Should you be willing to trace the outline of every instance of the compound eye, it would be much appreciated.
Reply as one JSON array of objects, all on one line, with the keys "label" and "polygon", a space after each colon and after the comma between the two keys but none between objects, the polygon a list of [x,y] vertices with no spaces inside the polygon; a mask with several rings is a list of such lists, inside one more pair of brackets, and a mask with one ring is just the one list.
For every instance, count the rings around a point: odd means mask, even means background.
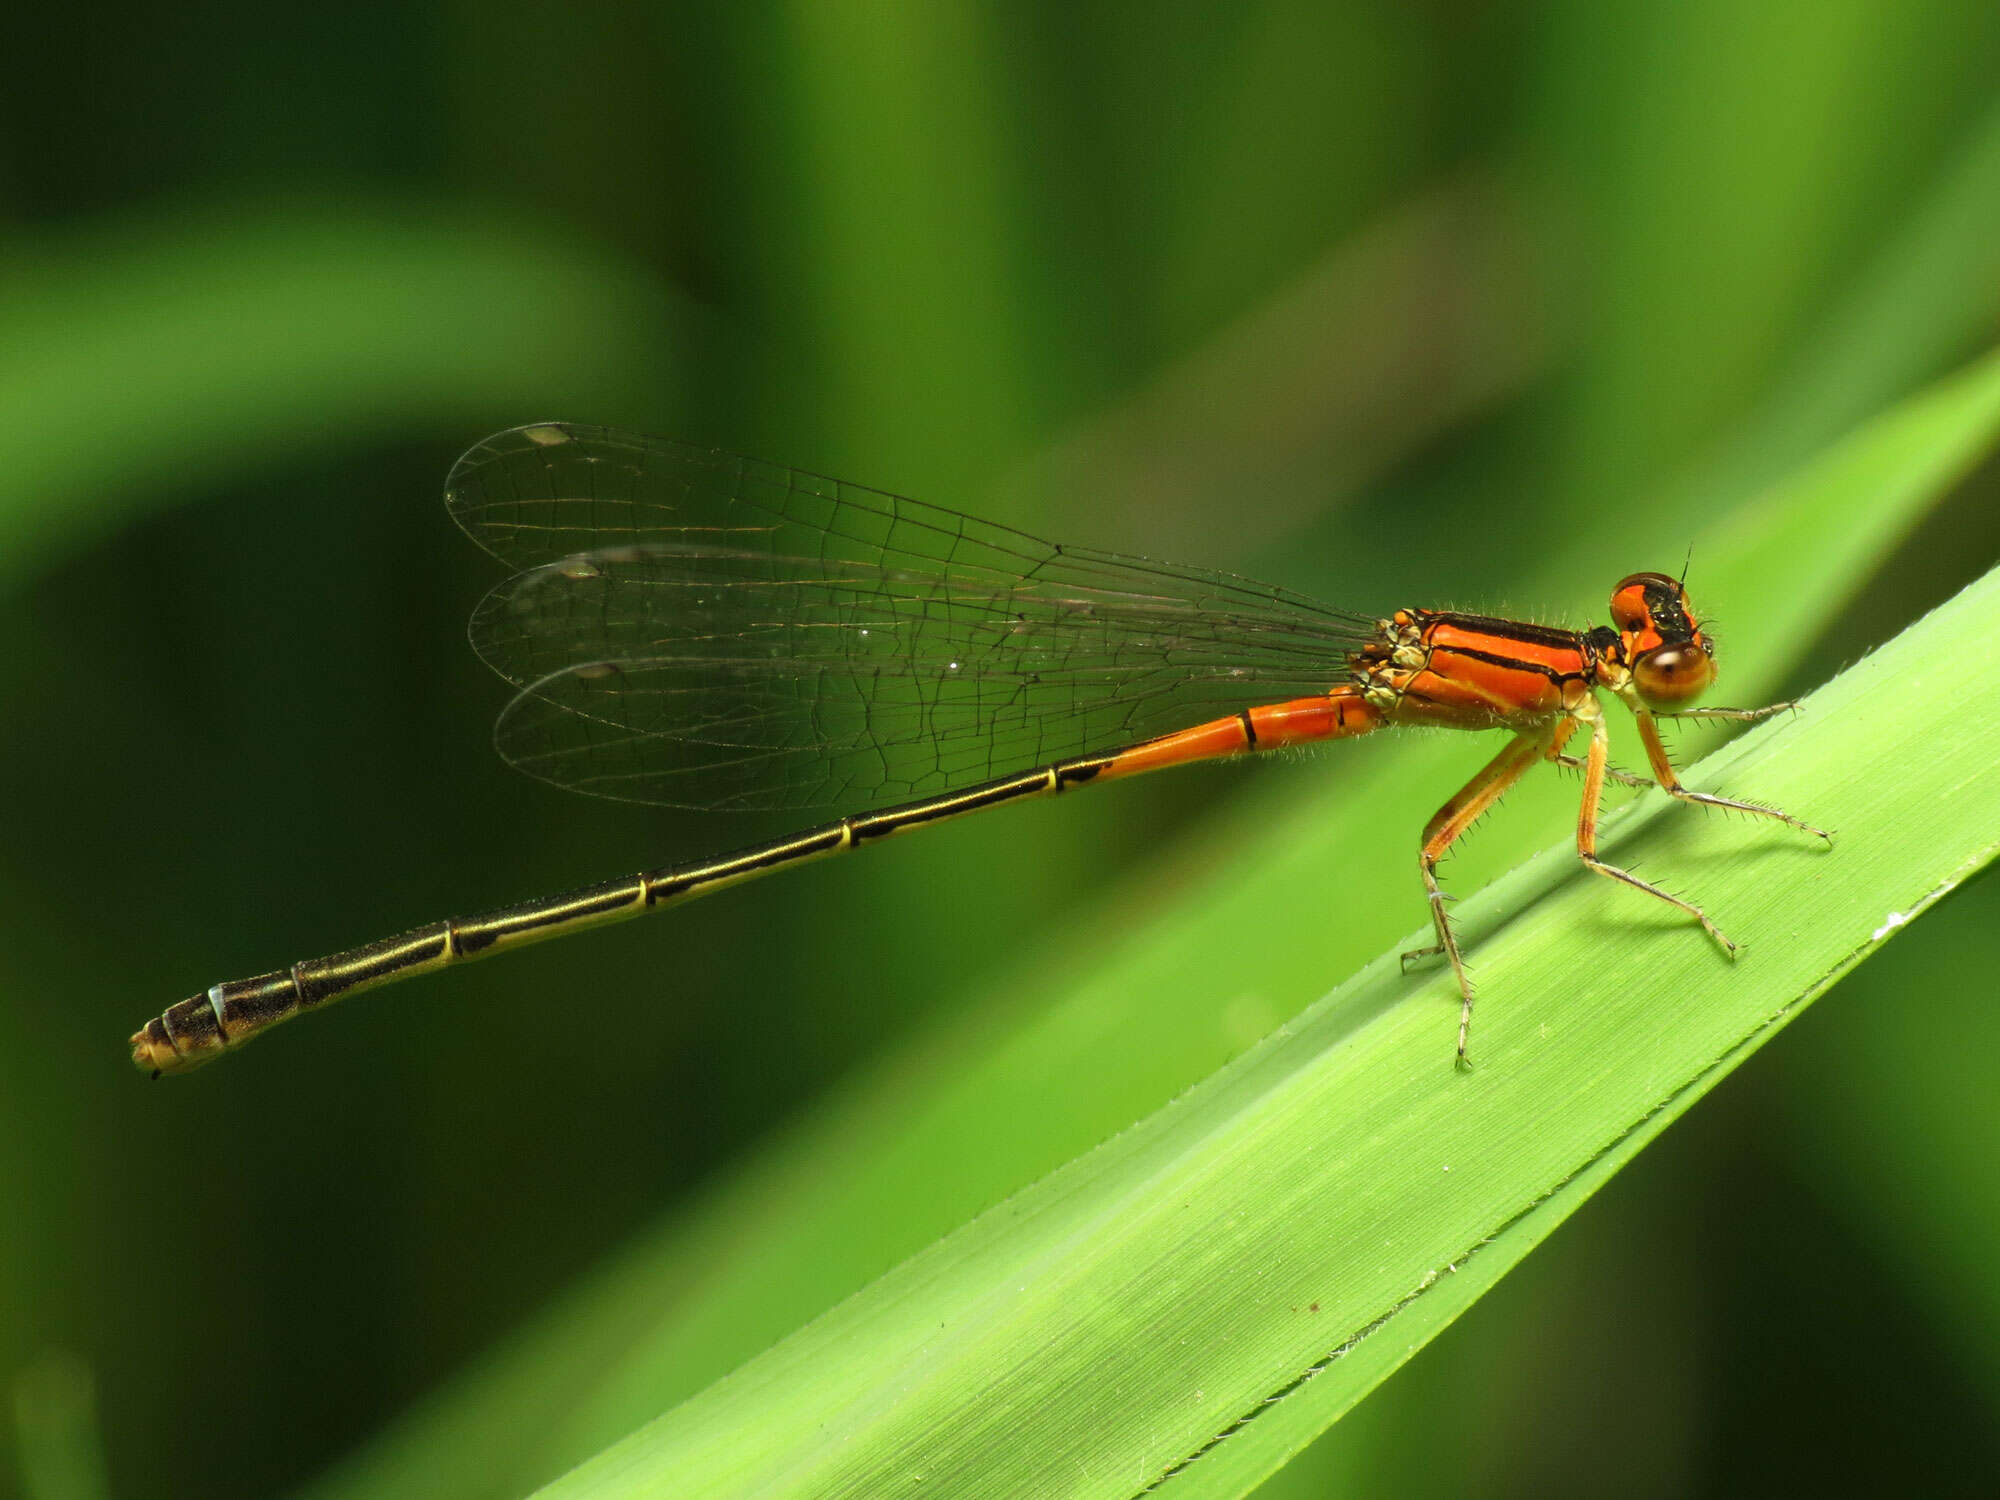
[{"label": "compound eye", "polygon": [[1652,624],[1652,616],[1646,600],[1646,584],[1652,576],[1642,574],[1629,577],[1621,581],[1611,597],[1610,612],[1614,625],[1623,633],[1630,634],[1642,631]]},{"label": "compound eye", "polygon": [[1633,670],[1635,684],[1642,697],[1650,703],[1678,703],[1694,697],[1708,686],[1714,675],[1713,661],[1705,642],[1698,641],[1665,645],[1647,653],[1638,660]]}]

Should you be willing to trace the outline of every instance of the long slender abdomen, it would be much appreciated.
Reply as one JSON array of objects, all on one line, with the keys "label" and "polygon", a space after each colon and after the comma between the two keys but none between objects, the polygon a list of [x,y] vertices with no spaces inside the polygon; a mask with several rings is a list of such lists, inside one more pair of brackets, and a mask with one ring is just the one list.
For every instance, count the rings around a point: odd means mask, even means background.
[{"label": "long slender abdomen", "polygon": [[136,1066],[155,1075],[190,1071],[291,1017],[364,989],[692,899],[715,889],[975,811],[1092,782],[1185,763],[1367,733],[1385,721],[1356,688],[1344,686],[1327,694],[1252,708],[1117,752],[1077,758],[924,800],[844,819],[716,859],[671,866],[474,916],[440,922],[388,939],[242,981],[226,981],[171,1007],[131,1037]]},{"label": "long slender abdomen", "polygon": [[1383,726],[1383,715],[1364,699],[1357,688],[1343,685],[1325,694],[1252,708],[1144,743],[1110,757],[1097,776],[1107,778],[1138,774],[1181,764],[1314,742],[1360,736]]}]

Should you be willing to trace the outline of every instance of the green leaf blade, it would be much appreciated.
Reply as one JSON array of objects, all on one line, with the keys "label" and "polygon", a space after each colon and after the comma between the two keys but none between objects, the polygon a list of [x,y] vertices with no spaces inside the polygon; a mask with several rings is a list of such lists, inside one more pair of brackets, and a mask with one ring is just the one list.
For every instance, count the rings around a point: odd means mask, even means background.
[{"label": "green leaf blade", "polygon": [[2000,575],[1992,576],[1809,699],[1798,715],[1756,730],[1688,773],[1690,783],[1789,807],[1840,830],[1834,851],[1760,820],[1704,818],[1653,797],[1613,822],[1609,855],[1694,892],[1747,949],[1734,965],[1673,914],[1580,873],[1567,849],[1553,848],[1465,903],[1488,998],[1474,1035],[1482,1070],[1466,1079],[1449,1068],[1453,997],[1448,977],[1401,974],[1386,954],[1290,1026],[1164,1110],[979,1219],[549,1490],[554,1495],[656,1492],[874,1494],[921,1486],[931,1493],[1234,1494],[1278,1464],[1441,1328],[1633,1152],[1853,965],[1994,855],[2000,823],[2000,682]]}]

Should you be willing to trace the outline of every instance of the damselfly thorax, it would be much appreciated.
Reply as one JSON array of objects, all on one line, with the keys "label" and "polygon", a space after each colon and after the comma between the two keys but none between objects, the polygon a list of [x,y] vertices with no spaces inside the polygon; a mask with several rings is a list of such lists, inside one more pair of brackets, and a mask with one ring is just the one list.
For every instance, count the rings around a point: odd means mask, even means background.
[{"label": "damselfly thorax", "polygon": [[[1759,814],[1824,839],[1825,833],[1775,809],[1684,788],[1669,761],[1657,725],[1665,718],[1757,719],[1788,707],[1688,709],[1715,677],[1713,648],[1680,580],[1657,572],[1630,575],[1612,591],[1611,625],[1583,632],[1449,611],[1350,612],[1234,574],[1057,544],[934,506],[781,467],[605,428],[546,423],[500,433],[467,452],[448,479],[447,507],[471,538],[516,571],[475,609],[474,649],[517,690],[495,729],[499,752],[520,770],[568,789],[641,803],[719,809],[846,808],[846,814],[785,838],[427,927],[245,980],[223,982],[166,1010],[132,1037],[134,1062],[152,1075],[190,1070],[292,1016],[366,988],[627,917],[972,811],[1165,767],[1414,725],[1509,732],[1509,742],[1425,827],[1419,859],[1437,942],[1404,958],[1445,957],[1462,999],[1456,1059],[1463,1063],[1474,995],[1435,872],[1440,858],[1523,773],[1543,759],[1583,770],[1576,848],[1585,866],[1687,912],[1730,954],[1736,949],[1699,908],[1598,857],[1598,808],[1605,780],[1656,786],[1681,801]],[[1611,770],[1599,693],[1611,693],[1633,713],[1653,778]]]}]

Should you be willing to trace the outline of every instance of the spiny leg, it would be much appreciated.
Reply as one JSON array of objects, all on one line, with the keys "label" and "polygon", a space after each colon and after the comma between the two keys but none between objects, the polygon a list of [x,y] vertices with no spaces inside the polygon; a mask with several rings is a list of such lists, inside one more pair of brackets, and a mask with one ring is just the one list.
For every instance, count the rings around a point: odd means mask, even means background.
[{"label": "spiny leg", "polygon": [[[1643,788],[1659,787],[1659,783],[1650,778],[1629,773],[1607,765],[1604,772],[1605,779],[1625,785]],[[1553,753],[1546,757],[1554,763],[1573,769],[1586,770],[1587,762],[1585,757]]]},{"label": "spiny leg", "polygon": [[[1724,935],[1699,907],[1599,858],[1596,852],[1597,822],[1608,753],[1608,732],[1601,710],[1593,699],[1578,713],[1591,728],[1591,741],[1584,768],[1584,785],[1577,827],[1577,846],[1580,860],[1592,871],[1647,893],[1694,917],[1708,934],[1733,957],[1738,946]],[[1661,785],[1670,789],[1672,769],[1662,755],[1654,761],[1654,769],[1661,774]]]},{"label": "spiny leg", "polygon": [[1449,962],[1461,992],[1462,1002],[1456,1060],[1461,1070],[1470,1068],[1466,1050],[1474,992],[1445,909],[1446,897],[1436,878],[1435,867],[1444,854],[1524,773],[1568,736],[1567,720],[1550,726],[1520,733],[1434,815],[1425,828],[1420,858],[1420,867],[1438,940],[1437,944],[1402,954],[1403,966],[1413,959],[1443,954]]},{"label": "spiny leg", "polygon": [[1797,702],[1789,701],[1748,709],[1716,706],[1678,710],[1651,710],[1652,716],[1659,719],[1696,719],[1750,722],[1796,710]]},{"label": "spiny leg", "polygon": [[[1560,752],[1577,727],[1575,719],[1559,719],[1546,733],[1531,733],[1520,735],[1433,817],[1425,832],[1425,848],[1429,848],[1433,836],[1445,821],[1458,810],[1462,800],[1474,795],[1490,776],[1505,773],[1505,768],[1512,765],[1520,746],[1520,739],[1535,738],[1541,746],[1540,756],[1553,762],[1582,767],[1584,763],[1581,759],[1564,755]],[[1524,765],[1511,771],[1506,781],[1469,816],[1450,838],[1460,837],[1487,807],[1526,770]],[[1440,943],[1404,953],[1400,956],[1406,969],[1409,960],[1437,956],[1447,951],[1441,937]]]},{"label": "spiny leg", "polygon": [[1831,834],[1776,808],[1687,789],[1680,782],[1658,733],[1656,718],[1722,719],[1736,721],[1754,721],[1794,707],[1787,702],[1760,709],[1703,709],[1657,714],[1638,703],[1631,703],[1640,736],[1660,788],[1677,799],[1691,804],[1716,807],[1770,818],[1830,843]]},{"label": "spiny leg", "polygon": [[[1545,753],[1547,759],[1553,763],[1577,770],[1586,770],[1587,759],[1563,753],[1563,748],[1581,722],[1573,717],[1561,721]],[[1607,778],[1625,785],[1639,787],[1656,787],[1658,783],[1649,778],[1634,775],[1606,765],[1603,774]]]}]

